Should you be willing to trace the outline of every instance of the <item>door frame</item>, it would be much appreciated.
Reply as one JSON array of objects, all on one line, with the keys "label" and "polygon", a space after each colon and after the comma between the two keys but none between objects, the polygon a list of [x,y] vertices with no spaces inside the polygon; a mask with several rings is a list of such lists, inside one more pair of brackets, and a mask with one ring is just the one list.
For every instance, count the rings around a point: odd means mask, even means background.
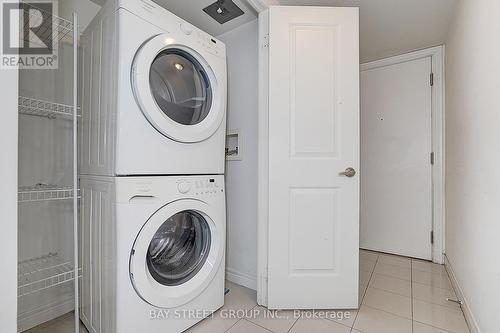
[{"label": "door frame", "polygon": [[431,57],[433,78],[432,95],[432,108],[431,115],[432,119],[431,132],[432,151],[434,152],[434,163],[432,167],[432,224],[434,240],[432,247],[432,261],[440,264],[444,264],[445,238],[445,202],[444,197],[445,171],[445,139],[444,135],[445,131],[445,101],[444,97],[445,81],[445,69],[444,64],[445,58],[445,45],[429,48],[362,64],[360,66],[360,72],[364,71],[398,64],[429,57]]},{"label": "door frame", "polygon": [[[0,172],[5,176],[0,191],[0,208],[2,212],[2,232],[0,236],[0,251],[7,254],[2,263],[4,269],[0,279],[0,295],[2,295],[2,302],[0,302],[0,319],[3,331],[12,333],[17,332],[17,309],[18,299],[17,295],[18,275],[17,269],[18,261],[18,140],[18,99],[19,93],[18,89],[19,71],[18,66],[14,66],[7,69],[0,69],[0,86],[2,93],[3,115],[0,124],[0,147],[4,162],[0,164]],[[3,5],[7,0],[0,0],[0,15],[3,15]],[[0,33],[3,37],[3,24],[0,28]],[[15,0],[10,2],[19,3]]]},{"label": "door frame", "polygon": [[258,22],[258,109],[258,182],[257,235],[257,304],[264,306],[268,306],[268,229],[269,207],[268,203],[269,197],[269,123],[268,119],[269,115],[269,100],[268,91],[269,85],[268,81],[269,69],[269,11],[265,10],[259,13]]}]

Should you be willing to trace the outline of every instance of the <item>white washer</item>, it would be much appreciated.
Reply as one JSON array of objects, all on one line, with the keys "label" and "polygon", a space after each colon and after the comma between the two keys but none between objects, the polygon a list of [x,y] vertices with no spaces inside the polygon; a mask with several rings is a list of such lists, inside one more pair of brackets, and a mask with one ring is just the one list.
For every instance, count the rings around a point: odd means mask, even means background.
[{"label": "white washer", "polygon": [[221,307],[224,299],[225,205],[224,178],[220,175],[215,176],[119,177],[102,177],[90,176],[81,178],[82,212],[82,240],[81,319],[90,331],[95,333],[182,332]]},{"label": "white washer", "polygon": [[224,174],[225,155],[226,97],[226,51],[223,43],[179,18],[158,5],[148,0],[114,0],[107,2],[85,31],[81,39],[83,51],[82,140],[81,173],[88,175],[161,175],[184,174]]}]

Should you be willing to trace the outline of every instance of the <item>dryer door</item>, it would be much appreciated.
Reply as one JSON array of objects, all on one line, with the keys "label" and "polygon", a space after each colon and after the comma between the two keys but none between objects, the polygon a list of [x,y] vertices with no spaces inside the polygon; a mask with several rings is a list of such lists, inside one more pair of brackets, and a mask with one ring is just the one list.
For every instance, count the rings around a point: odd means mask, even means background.
[{"label": "dryer door", "polygon": [[171,308],[183,305],[193,299],[201,293],[213,279],[219,268],[222,260],[224,248],[224,226],[217,226],[217,218],[207,204],[196,200],[186,199],[173,202],[163,207],[150,217],[141,230],[134,243],[130,259],[130,275],[132,283],[136,291],[143,300],[156,307]]},{"label": "dryer door", "polygon": [[225,111],[224,90],[207,59],[214,57],[208,54],[204,57],[193,49],[184,45],[176,44],[168,34],[162,34],[151,39],[142,46],[136,55],[132,70],[132,82],[135,98],[145,116],[154,127],[162,134],[174,140],[187,143],[203,141],[211,136],[218,128],[222,122]]}]

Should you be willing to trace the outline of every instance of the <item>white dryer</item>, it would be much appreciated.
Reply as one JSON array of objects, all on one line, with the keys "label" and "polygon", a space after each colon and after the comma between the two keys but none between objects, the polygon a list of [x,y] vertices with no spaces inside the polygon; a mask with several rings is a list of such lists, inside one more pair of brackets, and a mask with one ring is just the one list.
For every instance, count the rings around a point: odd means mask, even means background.
[{"label": "white dryer", "polygon": [[83,64],[81,173],[89,175],[161,175],[184,174],[224,174],[226,111],[226,59],[225,44],[186,22],[149,0],[113,0],[107,2],[85,31],[81,39],[83,51]]},{"label": "white dryer", "polygon": [[225,211],[224,178],[220,175],[215,176],[121,177],[102,177],[90,176],[81,178],[82,209],[81,213],[82,241],[81,319],[90,331],[96,333],[181,332],[208,316],[223,305],[224,291]]}]

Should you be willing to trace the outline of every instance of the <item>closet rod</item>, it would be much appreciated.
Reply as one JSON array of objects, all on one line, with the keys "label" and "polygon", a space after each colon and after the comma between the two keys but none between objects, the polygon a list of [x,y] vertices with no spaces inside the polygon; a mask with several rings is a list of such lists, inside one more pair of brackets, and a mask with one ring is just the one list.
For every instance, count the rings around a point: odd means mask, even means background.
[{"label": "closet rod", "polygon": [[[73,193],[77,193],[78,189],[78,143],[77,141],[78,137],[77,133],[78,125],[77,121],[78,117],[77,113],[78,109],[77,103],[78,99],[77,97],[78,87],[77,69],[78,53],[78,24],[76,11],[73,14]],[[75,300],[74,298],[75,307],[74,311],[75,319],[74,326],[75,324],[75,333],[79,333],[79,279],[78,268],[79,264],[78,255],[78,200],[78,195],[73,195],[73,211],[74,245],[74,292]]]}]

